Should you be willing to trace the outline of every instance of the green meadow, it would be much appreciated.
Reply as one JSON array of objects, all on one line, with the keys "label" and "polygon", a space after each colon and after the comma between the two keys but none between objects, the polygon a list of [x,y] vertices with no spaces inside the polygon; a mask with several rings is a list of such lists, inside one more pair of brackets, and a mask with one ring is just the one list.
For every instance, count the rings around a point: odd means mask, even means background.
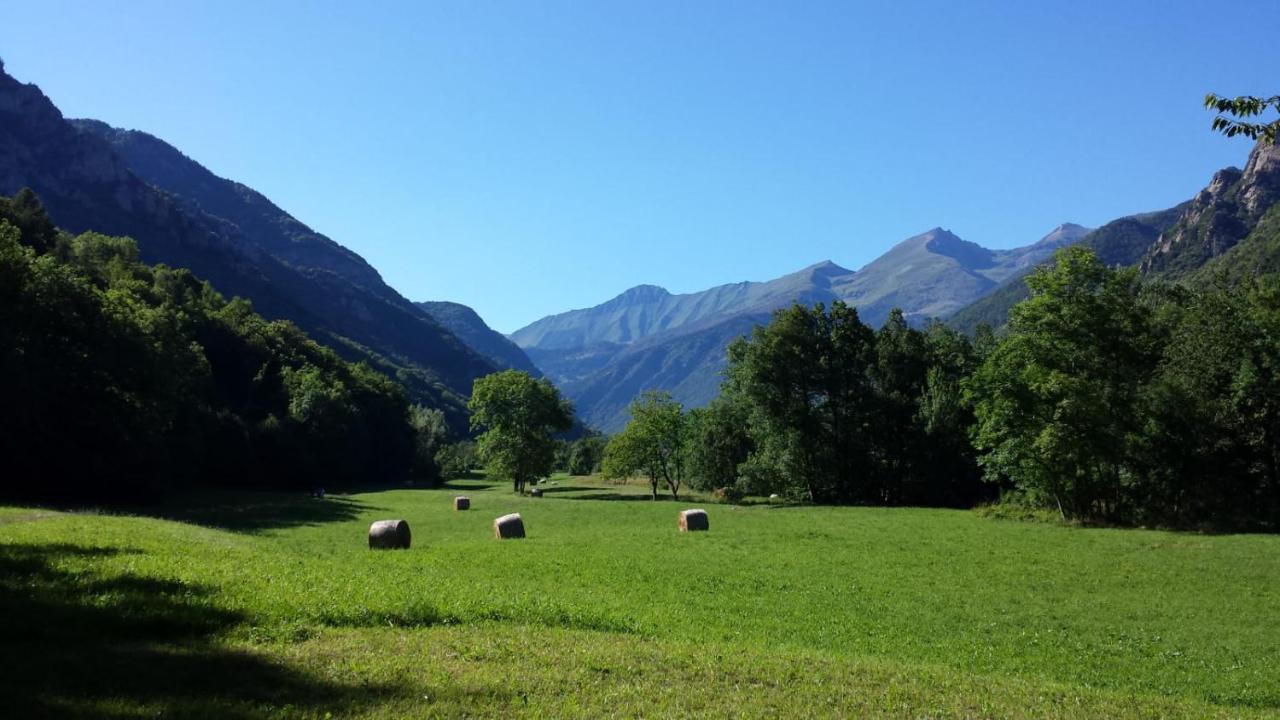
[{"label": "green meadow", "polygon": [[[1128,717],[1278,717],[1280,705],[1280,537],[1098,529],[991,519],[971,511],[710,504],[705,499],[648,501],[639,485],[618,486],[559,475],[540,498],[516,497],[507,485],[465,480],[439,490],[403,489],[313,499],[301,494],[213,494],[130,514],[9,507],[0,509],[0,686],[10,717],[567,717],[639,716]],[[369,551],[365,537],[370,521],[395,517],[409,521],[414,539],[408,551]],[[506,512],[521,512],[529,537],[495,541],[490,522]],[[677,510],[697,506],[709,510],[710,533],[677,533]],[[472,511],[452,511],[455,494],[471,496]]]}]

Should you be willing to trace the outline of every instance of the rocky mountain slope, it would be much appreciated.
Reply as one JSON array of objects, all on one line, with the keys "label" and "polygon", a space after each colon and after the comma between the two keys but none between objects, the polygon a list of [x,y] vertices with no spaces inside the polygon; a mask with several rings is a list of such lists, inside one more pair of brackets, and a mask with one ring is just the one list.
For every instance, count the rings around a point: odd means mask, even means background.
[{"label": "rocky mountain slope", "polygon": [[143,134],[121,132],[96,122],[68,122],[37,86],[17,82],[0,67],[0,193],[11,194],[26,185],[38,194],[54,221],[71,232],[91,230],[135,238],[145,261],[189,268],[223,293],[249,298],[264,317],[287,319],[349,359],[363,359],[405,383],[415,400],[446,409],[454,428],[465,428],[464,402],[474,378],[492,372],[495,366],[466,347],[457,337],[386,285],[361,258],[314,232],[248,188],[217,177],[167,144]]},{"label": "rocky mountain slope", "polygon": [[[1209,282],[1219,275],[1237,279],[1280,270],[1280,146],[1255,145],[1244,170],[1229,168],[1219,171],[1196,197],[1166,210],[1126,217],[1110,222],[1082,239],[1080,243],[1094,250],[1104,262],[1114,266],[1138,266],[1144,275],[1153,279],[1196,283]],[[1010,308],[1028,296],[1024,273],[1011,279],[995,291],[959,311],[947,321],[954,327],[971,333],[981,322],[997,328],[1006,322]]]},{"label": "rocky mountain slope", "polygon": [[1280,199],[1280,146],[1259,144],[1251,152],[1244,170],[1229,167],[1216,173],[1207,187],[1188,203],[1177,222],[1161,234],[1142,259],[1140,266],[1144,273],[1160,277],[1175,278],[1192,273],[1211,260],[1227,254],[1249,236]]},{"label": "rocky mountain slope", "polygon": [[[1169,209],[1120,218],[1084,235],[1078,243],[1094,250],[1102,260],[1110,265],[1131,265],[1139,261],[1163,231],[1175,224],[1184,208],[1185,204]],[[1005,323],[1010,309],[1030,295],[1024,280],[1036,265],[1029,265],[1002,283],[998,288],[962,308],[947,318],[947,325],[971,334],[981,323],[997,328]]]}]

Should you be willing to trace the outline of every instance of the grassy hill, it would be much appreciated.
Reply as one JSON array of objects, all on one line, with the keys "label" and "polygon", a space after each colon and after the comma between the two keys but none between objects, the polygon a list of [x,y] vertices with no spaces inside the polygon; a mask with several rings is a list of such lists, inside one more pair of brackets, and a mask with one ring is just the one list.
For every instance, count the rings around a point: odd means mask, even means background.
[{"label": "grassy hill", "polygon": [[[636,500],[638,489],[559,478],[542,499],[519,498],[479,480],[440,490],[401,490],[317,499],[280,495],[218,495],[186,500],[185,508],[126,516],[13,507],[0,509],[0,687],[14,716],[353,717],[562,716],[1273,717],[1280,711],[1280,628],[1270,621],[1280,610],[1280,538],[1077,528],[986,519],[969,511],[709,505],[710,533],[677,534],[676,511],[691,504]],[[393,516],[409,520],[415,539],[409,551],[370,552],[364,542],[369,522]],[[530,536],[524,541],[496,542],[488,527],[494,516],[521,511]],[[460,490],[473,498],[473,511],[455,514],[448,500]]]}]

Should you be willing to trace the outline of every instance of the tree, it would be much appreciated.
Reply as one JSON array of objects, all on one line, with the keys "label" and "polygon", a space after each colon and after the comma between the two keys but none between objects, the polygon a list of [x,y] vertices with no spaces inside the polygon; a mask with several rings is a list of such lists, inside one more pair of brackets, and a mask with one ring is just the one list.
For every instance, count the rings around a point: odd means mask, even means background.
[{"label": "tree", "polygon": [[467,440],[443,445],[436,453],[435,462],[439,468],[442,479],[446,480],[455,478],[466,477],[476,465],[476,453],[475,443]]},{"label": "tree", "polygon": [[477,440],[479,453],[491,471],[512,481],[514,491],[520,494],[529,483],[552,472],[557,444],[553,433],[567,431],[573,426],[572,408],[555,387],[545,378],[535,380],[527,372],[507,370],[476,379],[468,407],[472,413],[471,424],[473,429],[485,429]]},{"label": "tree", "polygon": [[600,469],[603,457],[603,453],[607,442],[605,438],[597,434],[589,434],[571,443],[568,464],[568,471],[570,475],[581,476],[590,475]]},{"label": "tree", "polygon": [[443,479],[440,466],[435,458],[447,439],[448,433],[447,423],[443,411],[414,404],[409,409],[409,423],[414,433],[414,450],[413,473],[420,478],[433,482]]},{"label": "tree", "polygon": [[1147,309],[1138,302],[1136,269],[1109,270],[1092,252],[1079,246],[1057,251],[1052,268],[1039,268],[1027,281],[1032,296],[1013,309],[1007,333],[966,384],[969,401],[973,403],[976,423],[971,433],[987,478],[998,483],[1007,478],[1034,499],[1056,507],[1064,518],[1117,520],[1126,511],[1127,485],[1134,480],[1133,442],[1141,426],[1140,389],[1154,368],[1156,358]]},{"label": "tree", "polygon": [[641,394],[630,406],[631,418],[624,430],[612,439],[606,449],[607,476],[614,478],[642,473],[648,477],[653,499],[657,500],[659,484],[665,484],[676,500],[684,478],[685,456],[685,417],[682,406],[666,391],[649,391]]},{"label": "tree", "polygon": [[1143,481],[1135,496],[1142,522],[1180,526],[1210,526],[1224,528],[1266,528],[1280,520],[1280,363],[1280,308],[1272,280],[1232,287],[1224,285],[1194,290],[1180,287],[1163,290],[1158,316],[1165,340],[1159,367],[1145,394],[1146,418],[1142,436]]},{"label": "tree", "polygon": [[1240,135],[1256,140],[1260,138],[1268,144],[1274,144],[1280,131],[1280,119],[1269,122],[1249,122],[1244,119],[1261,116],[1269,109],[1280,111],[1280,95],[1264,98],[1252,96],[1240,96],[1233,98],[1226,98],[1210,93],[1205,96],[1204,104],[1207,109],[1212,109],[1219,113],[1212,122],[1212,129],[1229,137]]},{"label": "tree", "polygon": [[875,334],[861,322],[855,309],[837,300],[828,309],[820,303],[810,308],[797,304],[775,312],[769,324],[755,328],[750,338],[741,338],[729,347],[728,383],[731,391],[747,403],[756,449],[741,469],[752,492],[779,492],[806,497],[813,502],[847,502],[864,499],[880,500],[874,472],[872,430],[877,400],[871,377],[875,344]]},{"label": "tree", "polygon": [[710,490],[736,487],[739,469],[756,447],[749,431],[749,408],[738,398],[728,393],[723,393],[704,408],[690,410],[687,415],[687,464],[690,481],[697,489]]}]

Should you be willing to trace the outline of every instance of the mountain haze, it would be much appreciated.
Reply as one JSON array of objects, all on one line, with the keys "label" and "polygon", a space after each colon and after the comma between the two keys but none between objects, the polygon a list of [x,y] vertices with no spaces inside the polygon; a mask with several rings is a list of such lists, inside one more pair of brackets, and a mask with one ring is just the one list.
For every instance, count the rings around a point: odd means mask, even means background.
[{"label": "mountain haze", "polygon": [[700,292],[676,295],[654,285],[636,286],[595,307],[567,312],[541,319],[512,333],[510,338],[523,348],[552,349],[578,349],[601,343],[627,344],[659,333],[744,313],[773,310],[796,301],[823,301],[832,299],[831,280],[852,273],[828,261],[770,281],[726,284]]}]

